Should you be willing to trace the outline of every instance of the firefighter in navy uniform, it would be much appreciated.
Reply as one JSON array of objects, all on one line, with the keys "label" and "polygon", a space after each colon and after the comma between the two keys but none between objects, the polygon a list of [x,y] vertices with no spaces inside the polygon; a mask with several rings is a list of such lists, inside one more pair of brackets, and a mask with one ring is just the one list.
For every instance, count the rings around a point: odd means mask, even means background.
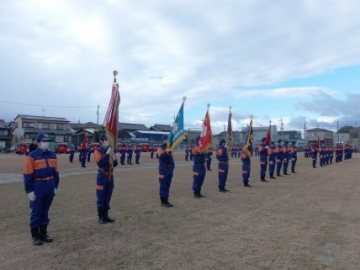
[{"label": "firefighter in navy uniform", "polygon": [[276,153],[277,157],[276,158],[277,162],[276,169],[277,175],[278,177],[282,177],[281,173],[280,175],[283,159],[284,155],[283,154],[283,148],[281,144],[282,140],[280,138],[278,141],[278,144],[276,148]]},{"label": "firefighter in navy uniform", "polygon": [[[108,212],[110,208],[110,203],[114,187],[113,167],[117,167],[118,162],[115,154],[109,145],[106,134],[102,134],[99,138],[101,146],[95,150],[94,155],[95,162],[97,163],[98,168],[98,172],[96,182],[97,207],[99,220],[97,221],[101,224],[105,224],[109,222],[113,222],[115,221],[108,216]],[[111,157],[113,161],[113,165],[111,165],[109,159]]]},{"label": "firefighter in navy uniform", "polygon": [[313,168],[317,168],[316,165],[317,160],[317,156],[318,150],[315,144],[314,144],[311,149],[311,153],[312,163]]},{"label": "firefighter in navy uniform", "polygon": [[74,153],[75,155],[75,149],[71,147],[69,151],[69,159],[70,163],[73,163]]},{"label": "firefighter in navy uniform", "polygon": [[154,157],[155,147],[153,144],[150,148],[150,158],[153,159]]},{"label": "firefighter in navy uniform", "polygon": [[169,192],[172,180],[174,170],[175,166],[172,154],[172,152],[167,149],[168,136],[163,134],[162,140],[163,138],[163,143],[157,147],[157,153],[159,161],[159,183],[160,185],[159,190],[159,194],[161,202],[161,206],[168,208],[174,206],[168,200],[169,196]]},{"label": "firefighter in navy uniform", "polygon": [[126,145],[123,143],[122,142],[120,149],[120,159],[121,165],[125,165],[125,158],[127,150],[126,149]]},{"label": "firefighter in navy uniform", "polygon": [[32,142],[29,146],[29,153],[31,153],[31,152],[36,150],[37,149],[37,145],[34,137],[32,140]]},{"label": "firefighter in navy uniform", "polygon": [[87,162],[90,162],[91,155],[92,149],[91,144],[89,143],[86,149]]},{"label": "firefighter in navy uniform", "polygon": [[261,182],[269,182],[265,179],[266,173],[267,164],[268,156],[268,148],[265,143],[266,139],[266,137],[263,137],[261,140],[262,143],[258,146],[258,150],[260,158],[260,169]]},{"label": "firefighter in navy uniform", "polygon": [[251,169],[251,160],[249,156],[244,153],[246,152],[243,151],[240,156],[240,158],[242,162],[242,174],[244,187],[253,187],[249,184],[249,180]]},{"label": "firefighter in navy uniform", "polygon": [[276,164],[276,158],[277,154],[276,151],[275,142],[273,141],[272,140],[269,148],[268,148],[269,166],[269,171],[270,179],[276,179],[276,177],[274,177],[274,173]]},{"label": "firefighter in navy uniform", "polygon": [[24,173],[24,183],[25,189],[30,201],[31,215],[30,220],[31,234],[34,245],[42,245],[42,242],[50,243],[54,240],[47,235],[47,227],[50,221],[48,216],[49,210],[58,187],[60,179],[58,170],[56,154],[49,150],[49,144],[48,140],[49,138],[47,134],[40,133],[36,137],[38,148],[34,151],[30,152],[25,161],[23,173]]},{"label": "firefighter in navy uniform", "polygon": [[284,142],[284,147],[282,148],[283,156],[283,175],[290,175],[287,172],[288,167],[290,158],[290,153],[289,142],[287,141]]},{"label": "firefighter in navy uniform", "polygon": [[213,152],[211,146],[206,152],[206,164],[207,170],[211,170],[211,163]]},{"label": "firefighter in navy uniform", "polygon": [[132,157],[133,151],[134,153],[133,147],[130,143],[128,146],[127,153],[127,164],[132,165],[133,165],[132,162]]},{"label": "firefighter in navy uniform", "polygon": [[188,161],[189,157],[189,154],[190,150],[189,146],[186,146],[185,151],[185,161]]},{"label": "firefighter in navy uniform", "polygon": [[201,151],[199,144],[200,138],[200,136],[197,136],[195,140],[196,141],[196,145],[193,149],[193,162],[194,160],[193,167],[193,186],[192,188],[194,193],[194,197],[199,199],[203,197],[206,197],[201,194],[201,190],[205,177],[206,173],[205,162],[205,152]]},{"label": "firefighter in navy uniform", "polygon": [[291,169],[292,173],[296,173],[295,168],[297,160],[297,152],[298,150],[296,146],[296,141],[293,141],[290,148],[291,154]]},{"label": "firefighter in navy uniform", "polygon": [[141,150],[142,152],[141,147],[141,145],[139,144],[137,144],[135,148],[135,160],[136,164],[140,164],[139,160],[140,161]]},{"label": "firefighter in navy uniform", "polygon": [[216,152],[216,157],[219,162],[218,165],[218,184],[219,192],[225,192],[230,191],[225,188],[227,179],[229,165],[228,162],[229,159],[227,149],[225,146],[226,141],[224,140],[226,139],[222,139],[219,141],[219,145]]}]

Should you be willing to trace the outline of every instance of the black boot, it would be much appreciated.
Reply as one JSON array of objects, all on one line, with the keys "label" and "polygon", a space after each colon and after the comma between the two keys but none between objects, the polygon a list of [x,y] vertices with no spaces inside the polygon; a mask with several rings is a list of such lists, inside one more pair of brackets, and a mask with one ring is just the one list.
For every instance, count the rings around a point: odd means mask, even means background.
[{"label": "black boot", "polygon": [[105,211],[100,211],[99,209],[98,214],[99,218],[98,223],[101,224],[106,224],[107,222],[105,219]]},{"label": "black boot", "polygon": [[221,192],[225,193],[229,191],[230,190],[228,190],[224,187],[220,188],[219,187],[219,192]]},{"label": "black boot", "polygon": [[283,175],[291,175],[286,172],[284,172]]},{"label": "black boot", "polygon": [[166,197],[162,197],[160,198],[161,200],[161,206],[166,207],[166,208],[173,207],[173,206],[172,204],[168,202],[168,198]]},{"label": "black boot", "polygon": [[40,237],[39,228],[34,228],[36,229],[31,229],[32,240],[34,245],[38,245],[36,246],[42,245],[42,242]]},{"label": "black boot", "polygon": [[294,171],[296,170],[291,170],[293,171],[291,172],[296,174],[297,172]]},{"label": "black boot", "polygon": [[115,221],[114,219],[109,218],[108,213],[108,211],[104,211],[104,218],[106,222],[111,223]]},{"label": "black boot", "polygon": [[49,243],[53,242],[53,239],[47,235],[47,226],[41,226],[40,229],[40,237],[43,242]]},{"label": "black boot", "polygon": [[261,182],[268,182],[267,179],[266,181],[264,176],[261,177]]},{"label": "black boot", "polygon": [[275,178],[273,174],[274,173],[270,174],[270,179],[276,179],[276,176]]},{"label": "black boot", "polygon": [[244,183],[244,187],[251,187],[253,186],[247,183]]},{"label": "black boot", "polygon": [[277,173],[278,178],[279,177],[281,177],[283,176],[279,173]]},{"label": "black boot", "polygon": [[200,199],[204,197],[205,197],[207,196],[203,196],[201,193],[201,191],[194,191],[194,197],[198,199]]}]

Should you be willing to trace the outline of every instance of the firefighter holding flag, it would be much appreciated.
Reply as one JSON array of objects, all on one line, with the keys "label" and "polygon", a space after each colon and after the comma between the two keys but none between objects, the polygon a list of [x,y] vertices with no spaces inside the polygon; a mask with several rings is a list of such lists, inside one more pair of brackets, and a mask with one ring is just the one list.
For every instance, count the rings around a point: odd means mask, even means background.
[{"label": "firefighter holding flag", "polygon": [[244,145],[243,151],[240,157],[242,162],[242,174],[244,187],[253,187],[249,184],[249,180],[251,169],[251,158],[253,150],[252,145],[253,137],[252,118],[250,121],[250,125],[248,129],[248,132],[245,147]]},{"label": "firefighter holding flag", "polygon": [[162,208],[163,207],[169,208],[174,206],[168,201],[171,183],[175,166],[173,157],[172,152],[181,141],[186,138],[184,130],[184,103],[187,97],[183,97],[183,102],[179,111],[175,119],[169,135],[164,135],[162,139],[163,139],[163,143],[159,146],[157,150],[157,154],[159,161],[159,169],[158,167],[159,175],[158,173],[160,187],[159,188],[159,194]]},{"label": "firefighter holding flag", "polygon": [[210,124],[209,109],[209,103],[208,108],[203,123],[201,135],[196,137],[196,145],[193,149],[193,186],[192,188],[194,193],[194,197],[198,199],[206,196],[201,195],[201,190],[205,177],[206,173],[205,160],[207,151],[210,147],[212,143],[212,133]]},{"label": "firefighter holding flag", "polygon": [[94,158],[98,167],[98,172],[96,182],[97,208],[99,218],[98,223],[103,224],[114,222],[114,219],[112,219],[107,215],[110,208],[110,203],[114,187],[113,168],[118,165],[118,162],[114,150],[117,144],[118,130],[119,107],[120,101],[119,86],[116,80],[117,71],[114,71],[114,80],[111,97],[108,107],[103,126],[105,129],[106,133],[101,135],[99,139],[101,145],[94,153]]}]

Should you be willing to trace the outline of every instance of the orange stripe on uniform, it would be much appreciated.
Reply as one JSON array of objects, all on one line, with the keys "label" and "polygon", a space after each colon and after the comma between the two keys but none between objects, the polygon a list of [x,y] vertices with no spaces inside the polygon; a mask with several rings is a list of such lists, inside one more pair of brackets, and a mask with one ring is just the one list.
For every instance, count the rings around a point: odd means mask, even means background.
[{"label": "orange stripe on uniform", "polygon": [[94,153],[94,158],[96,163],[98,163],[102,157],[103,156],[100,152],[96,150]]},{"label": "orange stripe on uniform", "polygon": [[57,161],[56,159],[48,159],[49,166],[55,168],[55,171],[58,172]]},{"label": "orange stripe on uniform", "polygon": [[160,179],[163,179],[164,177],[164,175],[158,175],[159,180]]},{"label": "orange stripe on uniform", "polygon": [[200,174],[197,172],[193,172],[193,176],[194,175],[196,176]]},{"label": "orange stripe on uniform", "polygon": [[34,171],[33,162],[33,158],[29,156],[27,156],[25,161],[23,171],[24,174],[32,174]]},{"label": "orange stripe on uniform", "polygon": [[220,173],[224,173],[226,171],[221,169],[220,169],[218,170]]},{"label": "orange stripe on uniform", "polygon": [[221,156],[222,156],[222,151],[223,150],[219,149],[216,151],[216,155]]},{"label": "orange stripe on uniform", "polygon": [[96,185],[96,190],[104,190],[104,186]]},{"label": "orange stripe on uniform", "polygon": [[164,153],[164,149],[162,147],[158,147],[157,152],[158,156],[159,156]]},{"label": "orange stripe on uniform", "polygon": [[47,164],[45,159],[42,159],[38,160],[34,160],[33,163],[34,170],[40,169],[47,168]]}]

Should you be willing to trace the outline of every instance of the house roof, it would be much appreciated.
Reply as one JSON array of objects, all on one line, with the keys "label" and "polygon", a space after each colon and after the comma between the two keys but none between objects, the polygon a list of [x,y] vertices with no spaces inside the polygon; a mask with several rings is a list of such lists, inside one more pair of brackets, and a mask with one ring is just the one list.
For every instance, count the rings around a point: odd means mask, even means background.
[{"label": "house roof", "polygon": [[61,117],[52,117],[38,116],[28,115],[18,114],[15,118],[15,119],[20,118],[24,120],[33,120],[42,121],[40,120],[47,121],[56,121],[71,122],[65,118]]},{"label": "house roof", "polygon": [[150,127],[150,130],[161,131],[170,132],[171,128],[171,125],[163,124],[155,124],[155,125]]},{"label": "house roof", "polygon": [[23,128],[25,134],[26,133],[42,133],[55,134],[62,135],[67,134],[72,135],[72,132],[69,130],[62,130],[46,129],[28,128]]},{"label": "house roof", "polygon": [[71,128],[75,130],[76,131],[80,130],[81,129],[85,129],[89,128],[92,129],[97,129],[101,130],[102,129],[102,125],[98,125],[94,123],[90,122],[86,122],[88,123],[71,123],[69,124]]},{"label": "house roof", "polygon": [[149,130],[149,128],[148,128],[143,124],[127,123],[119,123],[119,130],[128,130],[132,131],[139,130]]},{"label": "house roof", "polygon": [[323,131],[332,132],[333,134],[333,131],[321,128],[312,128],[314,129],[309,129],[305,131]]}]

